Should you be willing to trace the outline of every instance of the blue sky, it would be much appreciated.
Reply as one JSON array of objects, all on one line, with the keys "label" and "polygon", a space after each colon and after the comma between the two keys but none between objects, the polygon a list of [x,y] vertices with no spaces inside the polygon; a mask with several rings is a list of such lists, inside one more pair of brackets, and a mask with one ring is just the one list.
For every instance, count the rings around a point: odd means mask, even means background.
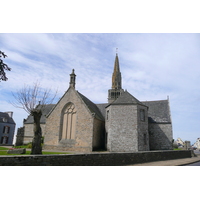
[{"label": "blue sky", "polygon": [[60,98],[68,88],[69,84],[69,75],[74,67],[77,76],[76,81],[76,89],[95,103],[102,103],[107,102],[107,95],[108,91],[111,87],[111,80],[116,52],[117,47],[122,77],[122,85],[123,89],[127,89],[130,93],[141,101],[159,100],[166,99],[169,95],[173,128],[173,138],[177,140],[178,136],[184,140],[190,140],[193,144],[200,135],[200,117],[199,113],[200,101],[200,95],[198,91],[200,90],[200,34],[190,33],[154,33],[106,33],[67,33],[63,34],[23,33],[0,33],[0,43],[1,51],[5,52],[8,56],[4,61],[12,68],[12,72],[7,72],[8,81],[0,83],[0,111],[14,111],[14,120],[17,122],[16,129],[22,126],[23,119],[27,117],[27,113],[21,109],[13,107],[9,102],[13,98],[11,94],[21,88],[26,84],[31,85],[38,80],[43,88],[51,88],[53,92],[58,89],[58,98]]}]

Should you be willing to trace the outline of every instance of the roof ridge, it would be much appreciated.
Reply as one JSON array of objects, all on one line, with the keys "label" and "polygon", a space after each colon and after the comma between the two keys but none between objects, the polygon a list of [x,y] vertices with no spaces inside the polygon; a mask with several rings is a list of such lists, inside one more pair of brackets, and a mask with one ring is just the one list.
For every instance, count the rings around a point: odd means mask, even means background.
[{"label": "roof ridge", "polygon": [[145,103],[146,102],[156,102],[160,101],[158,102],[163,101],[168,101],[168,99],[164,100],[149,100],[151,101],[144,100],[146,101],[140,101]]}]

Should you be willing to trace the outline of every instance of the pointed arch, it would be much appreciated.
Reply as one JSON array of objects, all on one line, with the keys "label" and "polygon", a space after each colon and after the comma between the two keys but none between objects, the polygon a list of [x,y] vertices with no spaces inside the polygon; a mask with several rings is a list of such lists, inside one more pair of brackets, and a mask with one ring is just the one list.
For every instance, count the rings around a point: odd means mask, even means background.
[{"label": "pointed arch", "polygon": [[76,122],[76,113],[77,111],[74,104],[70,102],[63,108],[61,116],[61,132],[60,139],[63,140],[75,139]]}]

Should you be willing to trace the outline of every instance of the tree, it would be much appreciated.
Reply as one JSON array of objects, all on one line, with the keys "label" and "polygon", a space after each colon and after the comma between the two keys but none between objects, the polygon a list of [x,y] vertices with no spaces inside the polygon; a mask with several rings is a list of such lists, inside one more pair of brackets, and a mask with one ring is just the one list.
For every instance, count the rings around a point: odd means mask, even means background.
[{"label": "tree", "polygon": [[6,77],[5,69],[6,70],[10,71],[12,69],[10,68],[9,68],[7,64],[5,64],[1,58],[3,58],[1,57],[5,58],[8,56],[6,55],[5,54],[5,53],[1,51],[0,52],[0,82],[1,80],[5,81],[9,78]]},{"label": "tree", "polygon": [[45,90],[41,88],[38,82],[37,82],[31,87],[26,85],[15,93],[13,93],[14,99],[15,97],[16,102],[12,104],[16,107],[24,109],[27,113],[33,116],[34,122],[34,129],[33,127],[34,137],[32,143],[31,155],[32,154],[42,154],[42,148],[41,144],[42,140],[42,130],[40,125],[40,121],[42,114],[43,110],[44,110],[46,105],[52,103],[56,96],[57,92],[53,95],[51,95],[51,89],[47,89]]}]

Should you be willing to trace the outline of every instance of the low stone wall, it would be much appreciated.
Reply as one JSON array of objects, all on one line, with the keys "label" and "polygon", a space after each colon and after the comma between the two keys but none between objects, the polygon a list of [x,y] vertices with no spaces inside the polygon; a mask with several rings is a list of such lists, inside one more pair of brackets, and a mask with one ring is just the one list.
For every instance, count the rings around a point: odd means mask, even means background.
[{"label": "low stone wall", "polygon": [[53,155],[33,155],[27,156],[29,155],[9,156],[0,156],[0,165],[3,166],[117,166],[130,165],[132,164],[148,162],[165,160],[185,158],[189,158],[192,157],[192,150],[182,150],[180,151],[151,151],[147,152],[127,153],[99,153],[83,154],[69,155],[71,154]]}]

